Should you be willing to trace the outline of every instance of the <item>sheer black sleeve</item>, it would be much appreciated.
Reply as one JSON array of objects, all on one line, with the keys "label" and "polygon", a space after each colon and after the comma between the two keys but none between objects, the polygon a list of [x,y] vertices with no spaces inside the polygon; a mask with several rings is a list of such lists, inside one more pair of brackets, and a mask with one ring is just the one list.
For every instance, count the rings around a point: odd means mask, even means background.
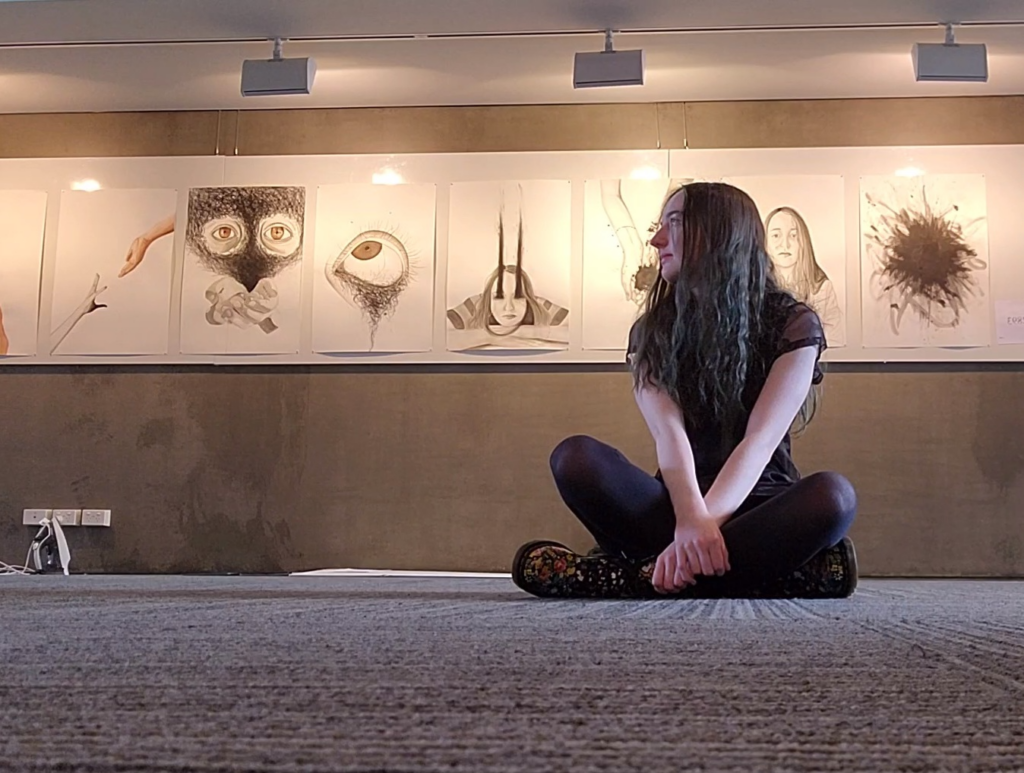
[{"label": "sheer black sleeve", "polygon": [[776,358],[784,354],[804,347],[811,346],[816,347],[817,353],[812,380],[812,384],[819,384],[823,379],[819,358],[827,347],[826,339],[823,327],[819,317],[815,311],[805,304],[796,302],[791,308],[781,333],[775,353]]}]

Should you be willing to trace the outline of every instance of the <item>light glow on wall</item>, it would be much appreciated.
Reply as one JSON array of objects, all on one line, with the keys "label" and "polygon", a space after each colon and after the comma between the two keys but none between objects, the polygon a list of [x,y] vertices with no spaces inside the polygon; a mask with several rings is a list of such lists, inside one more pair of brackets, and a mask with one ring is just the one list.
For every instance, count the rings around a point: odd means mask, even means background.
[{"label": "light glow on wall", "polygon": [[389,168],[384,168],[372,175],[372,181],[374,184],[389,185],[396,185],[405,183],[404,179],[396,170]]},{"label": "light glow on wall", "polygon": [[82,179],[84,180],[73,181],[71,184],[71,189],[77,191],[94,192],[100,190],[102,187],[98,181],[94,179]]},{"label": "light glow on wall", "polygon": [[635,168],[630,173],[629,178],[639,180],[653,180],[660,179],[662,176],[660,170],[655,167],[647,165]]}]

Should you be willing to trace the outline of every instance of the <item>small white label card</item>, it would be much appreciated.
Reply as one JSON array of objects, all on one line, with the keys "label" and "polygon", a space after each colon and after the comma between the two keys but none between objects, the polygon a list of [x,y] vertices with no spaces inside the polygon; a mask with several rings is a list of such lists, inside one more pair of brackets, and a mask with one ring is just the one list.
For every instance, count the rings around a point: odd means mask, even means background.
[{"label": "small white label card", "polygon": [[997,344],[1011,344],[1024,343],[1024,301],[995,301]]}]

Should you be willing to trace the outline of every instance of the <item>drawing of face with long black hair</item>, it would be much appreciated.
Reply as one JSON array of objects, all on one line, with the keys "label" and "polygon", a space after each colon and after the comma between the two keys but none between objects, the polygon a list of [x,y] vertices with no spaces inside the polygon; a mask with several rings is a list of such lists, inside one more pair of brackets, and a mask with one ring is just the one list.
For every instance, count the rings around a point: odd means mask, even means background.
[{"label": "drawing of face with long black hair", "polygon": [[503,220],[499,220],[499,236],[498,267],[487,277],[479,303],[475,307],[466,327],[470,329],[487,329],[491,334],[502,337],[512,335],[525,326],[559,324],[565,319],[559,311],[556,323],[551,313],[545,311],[545,302],[536,295],[532,281],[522,265],[523,251],[523,229],[521,220],[518,227],[515,265],[505,263]]},{"label": "drawing of face with long black hair", "polygon": [[360,233],[348,242],[335,259],[325,266],[325,274],[330,285],[340,296],[362,312],[370,328],[371,350],[380,321],[394,312],[397,307],[400,296],[410,283],[412,269],[409,251],[401,239],[387,230],[371,229]]},{"label": "drawing of face with long black hair", "polygon": [[524,229],[522,213],[519,213],[514,246],[506,245],[505,213],[503,206],[499,211],[497,227],[497,264],[484,281],[481,292],[467,297],[460,303],[447,309],[446,318],[453,331],[485,331],[485,336],[475,336],[476,343],[470,348],[525,348],[550,343],[560,347],[564,346],[561,333],[551,329],[566,327],[569,309],[536,294],[530,277],[524,267]]},{"label": "drawing of face with long black hair", "polygon": [[489,301],[488,327],[515,328],[523,324],[533,324],[532,315],[525,295],[524,284],[524,274],[514,266],[506,266],[502,271],[496,272],[490,279],[486,295]]},{"label": "drawing of face with long black hair", "polygon": [[505,254],[505,245],[504,218],[499,216],[498,235],[498,267],[488,278],[482,296],[483,302],[477,321],[492,333],[498,335],[508,335],[515,332],[521,325],[533,325],[535,321],[527,294],[532,295],[532,285],[522,268],[523,246],[523,223],[520,215],[517,232],[516,253],[516,261],[514,265],[506,265]]}]

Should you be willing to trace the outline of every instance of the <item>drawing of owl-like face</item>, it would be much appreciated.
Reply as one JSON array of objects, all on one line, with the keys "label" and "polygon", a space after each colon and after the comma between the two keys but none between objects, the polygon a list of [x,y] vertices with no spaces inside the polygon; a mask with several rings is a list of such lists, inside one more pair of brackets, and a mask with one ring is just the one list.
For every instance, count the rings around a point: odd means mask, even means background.
[{"label": "drawing of owl-like face", "polygon": [[205,267],[216,273],[232,277],[251,292],[262,279],[269,279],[288,266],[300,261],[302,256],[305,189],[301,187],[215,187],[191,189],[190,194],[186,240],[189,247]]}]

